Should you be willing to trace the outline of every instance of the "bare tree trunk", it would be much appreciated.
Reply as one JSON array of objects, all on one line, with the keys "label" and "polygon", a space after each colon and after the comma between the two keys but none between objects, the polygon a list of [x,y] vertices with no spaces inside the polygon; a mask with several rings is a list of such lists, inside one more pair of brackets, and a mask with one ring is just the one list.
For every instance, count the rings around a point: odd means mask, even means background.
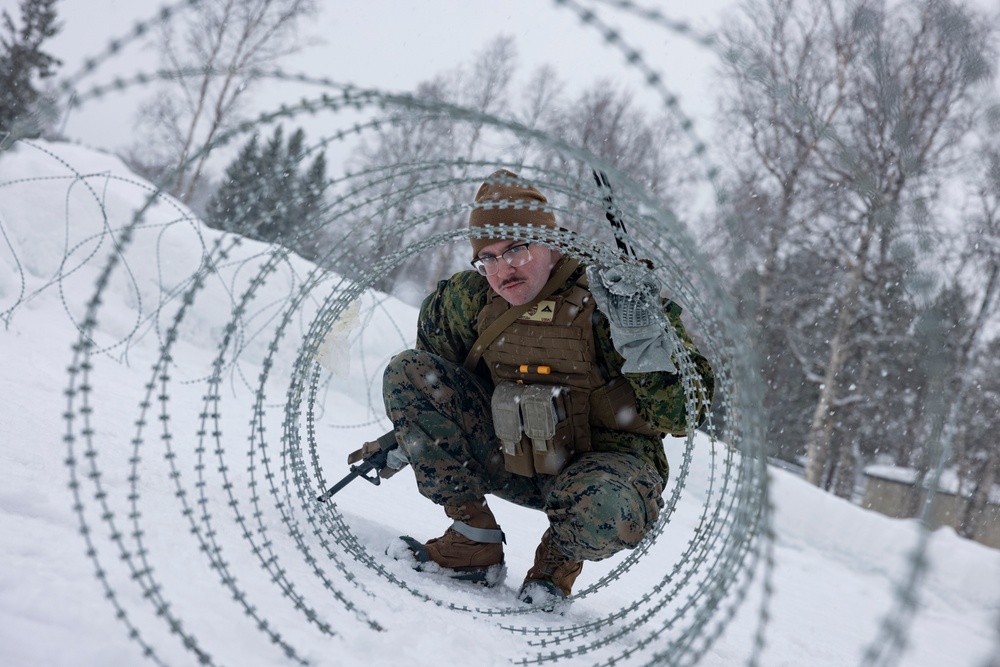
[{"label": "bare tree trunk", "polygon": [[[1000,444],[994,446],[978,477],[971,497],[965,508],[958,533],[969,538],[974,538],[975,534],[973,523],[975,516],[983,511],[988,503],[991,490],[1000,473]],[[972,330],[960,349],[961,359],[960,368],[967,369],[970,365],[969,360],[973,353],[977,338],[984,328],[1000,285],[1000,263],[993,262],[990,268],[986,286]]]},{"label": "bare tree trunk", "polygon": [[[203,64],[205,70],[199,89],[199,93],[193,109],[184,142],[181,147],[177,168],[177,176],[174,189],[175,194],[181,193],[186,175],[186,163],[192,149],[198,125],[205,106],[212,77],[211,71],[214,67],[220,51],[224,42],[224,32],[228,24],[228,20],[223,20],[218,32],[212,35],[213,40],[207,52],[208,57]],[[228,19],[232,8],[232,2],[227,2],[225,6],[224,17]]]},{"label": "bare tree trunk", "polygon": [[[152,144],[164,154],[157,158],[161,165],[176,169],[170,191],[187,203],[191,201],[204,172],[208,149],[221,132],[233,122],[238,105],[250,88],[258,68],[275,64],[283,56],[299,50],[303,44],[296,41],[296,25],[316,11],[316,0],[204,0],[191,6],[186,16],[180,44],[175,42],[172,29],[165,29],[158,44],[169,71],[176,73],[153,104],[146,123],[157,140]],[[137,149],[145,153],[150,152],[148,142]],[[199,151],[206,151],[192,164],[188,164]]]},{"label": "bare tree trunk", "polygon": [[857,473],[858,455],[858,447],[855,441],[842,443],[836,467],[836,476],[834,490],[836,496],[852,501],[854,494],[855,482]]},{"label": "bare tree trunk", "polygon": [[962,536],[971,539],[976,538],[976,519],[981,516],[989,501],[990,493],[998,478],[998,471],[1000,471],[1000,446],[993,448],[992,456],[984,463],[976,480],[975,486],[971,496],[965,506],[958,532]]},{"label": "bare tree trunk", "polygon": [[827,438],[828,446],[824,458],[826,463],[825,468],[825,473],[821,487],[824,491],[830,491],[834,486],[837,469],[837,462],[842,445],[832,438],[832,420],[830,421],[831,431]]},{"label": "bare tree trunk", "polygon": [[[233,79],[233,72],[231,68],[225,79],[224,86],[217,99],[211,125],[204,142],[204,146],[210,146],[214,140],[226,116],[225,110],[228,91]],[[208,153],[204,151],[198,161],[194,173],[189,181],[181,200],[186,204],[190,203],[192,196],[201,177],[204,166],[208,158]]]},{"label": "bare tree trunk", "polygon": [[860,265],[864,258],[859,252],[858,265],[854,271],[850,288],[841,302],[835,333],[830,345],[830,350],[819,398],[811,422],[806,446],[807,452],[806,480],[819,487],[823,477],[823,470],[826,465],[832,427],[831,413],[836,395],[837,380],[845,364],[849,330],[853,319],[853,313],[849,305],[856,301],[861,279]]},{"label": "bare tree trunk", "polygon": [[771,291],[777,271],[778,257],[789,225],[790,213],[794,197],[794,180],[790,179],[785,181],[782,191],[782,200],[778,220],[768,228],[768,238],[758,291],[758,298],[756,322],[758,327],[763,328],[769,320],[769,310]]}]

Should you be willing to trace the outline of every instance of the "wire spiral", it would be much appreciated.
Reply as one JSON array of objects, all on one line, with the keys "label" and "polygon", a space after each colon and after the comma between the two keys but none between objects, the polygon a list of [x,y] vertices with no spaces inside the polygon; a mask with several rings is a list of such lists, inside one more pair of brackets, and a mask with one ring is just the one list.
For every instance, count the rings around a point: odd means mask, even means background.
[{"label": "wire spiral", "polygon": [[[239,631],[255,630],[287,663],[322,664],[314,638],[355,638],[390,631],[402,608],[506,634],[512,664],[689,665],[699,664],[759,584],[756,630],[745,661],[756,666],[764,654],[773,568],[773,540],[757,363],[730,298],[683,224],[626,174],[579,147],[515,121],[409,95],[386,92],[276,71],[257,71],[255,77],[309,84],[318,95],[260,115],[215,139],[188,163],[272,125],[308,114],[329,119],[330,129],[314,148],[349,142],[404,115],[477,125],[609,176],[635,248],[652,262],[672,299],[683,305],[717,374],[716,413],[724,416],[684,442],[660,521],[642,543],[572,597],[600,602],[619,582],[645,580],[646,594],[620,605],[580,605],[591,611],[557,618],[495,595],[477,593],[459,598],[385,558],[350,502],[318,505],[314,499],[343,469],[344,448],[332,449],[323,429],[345,434],[358,443],[387,429],[377,390],[382,367],[363,366],[360,377],[344,378],[324,367],[325,348],[341,324],[353,318],[361,322],[350,342],[364,365],[411,345],[409,325],[393,320],[387,298],[373,287],[406,260],[470,238],[468,229],[441,231],[432,224],[443,217],[467,216],[471,203],[463,202],[406,215],[378,232],[386,238],[419,239],[374,256],[375,232],[365,223],[404,203],[458,185],[473,193],[485,174],[499,167],[514,168],[552,198],[559,223],[570,229],[605,210],[600,191],[571,173],[540,165],[432,160],[346,174],[329,182],[335,195],[302,236],[341,225],[351,230],[314,265],[286,250],[205,229],[161,190],[108,174],[87,174],[40,143],[20,140],[17,147],[42,155],[59,175],[0,184],[0,188],[42,187],[87,201],[86,208],[67,208],[65,257],[55,276],[29,294],[23,279],[15,304],[0,314],[7,321],[42,291],[56,287],[77,335],[67,373],[64,445],[74,509],[93,569],[116,616],[147,659],[162,666],[179,660],[176,645],[200,664],[224,664],[225,647],[186,591],[201,586],[208,596],[226,595],[245,619]],[[170,21],[191,2],[169,7],[105,49],[64,82],[62,92],[78,106],[188,72],[157,72],[85,87],[89,78],[159,21]],[[594,10],[572,0],[555,1],[625,58],[686,129],[709,183],[719,174],[656,69]],[[916,547],[895,607],[865,657],[865,664],[888,664],[906,633],[925,562],[923,542]],[[608,242],[558,230],[542,239],[572,256],[610,266],[625,261]],[[633,16],[711,49],[714,41],[632,2],[595,3]],[[148,363],[144,381],[134,387],[110,387],[102,378],[110,365]],[[690,415],[697,410],[699,385],[690,359],[679,360]],[[171,250],[177,242],[200,250],[187,266],[178,266]],[[694,527],[680,544],[676,519],[681,512]],[[92,292],[69,278],[93,270]],[[111,202],[113,191],[125,192],[138,206]],[[359,268],[347,276],[322,267],[350,264]],[[179,565],[173,555],[180,548],[197,555]],[[107,304],[128,302],[131,320]],[[148,265],[156,264],[155,285],[144,282]],[[697,457],[707,457],[706,477],[698,477]],[[347,113],[367,115],[366,122],[347,121]],[[502,231],[516,239],[521,230],[513,226]]]}]

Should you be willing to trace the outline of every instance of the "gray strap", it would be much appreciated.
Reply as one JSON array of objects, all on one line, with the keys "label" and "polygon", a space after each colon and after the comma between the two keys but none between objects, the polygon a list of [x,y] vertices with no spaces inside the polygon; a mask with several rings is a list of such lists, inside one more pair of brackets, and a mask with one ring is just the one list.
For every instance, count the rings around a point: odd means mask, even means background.
[{"label": "gray strap", "polygon": [[505,543],[505,537],[503,533],[499,528],[495,529],[484,529],[473,527],[463,522],[455,520],[452,525],[451,528],[465,537],[476,542],[485,543]]}]

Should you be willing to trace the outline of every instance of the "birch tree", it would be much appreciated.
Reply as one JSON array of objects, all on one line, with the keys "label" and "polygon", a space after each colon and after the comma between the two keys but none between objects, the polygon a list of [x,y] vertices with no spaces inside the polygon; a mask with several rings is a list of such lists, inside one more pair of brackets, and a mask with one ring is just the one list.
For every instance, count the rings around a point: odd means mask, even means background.
[{"label": "birch tree", "polygon": [[173,73],[153,99],[144,106],[137,122],[144,141],[130,150],[130,160],[149,175],[172,173],[167,189],[186,203],[190,202],[203,176],[208,155],[200,151],[238,121],[248,95],[258,81],[258,69],[275,66],[282,57],[299,50],[298,31],[302,21],[316,13],[316,0],[202,0],[172,20],[161,22],[157,45],[165,70]]},{"label": "birch tree", "polygon": [[[480,175],[470,163],[484,157],[484,145],[494,140],[489,127],[477,116],[501,114],[510,96],[510,85],[516,66],[516,51],[512,38],[501,36],[489,42],[468,66],[441,73],[417,87],[416,96],[427,103],[427,110],[396,110],[381,119],[376,132],[364,140],[351,158],[351,168],[368,173],[362,180],[363,200],[372,202],[354,214],[363,220],[351,228],[370,237],[368,251],[375,257],[380,257],[411,242],[463,226],[463,216],[456,210],[471,199],[467,179]],[[419,293],[445,275],[468,263],[468,257],[453,245],[439,247],[403,263],[378,282],[378,288],[393,292],[406,284],[420,285]],[[474,112],[469,122],[457,122],[444,111],[435,111],[434,103],[462,106]],[[416,228],[406,222],[418,219],[422,221]]]},{"label": "birch tree", "polygon": [[[575,176],[583,188],[594,186],[590,166],[556,153],[549,147],[506,133],[479,120],[478,113],[509,118],[605,157],[667,203],[676,197],[683,169],[669,157],[679,132],[669,120],[643,113],[627,90],[608,81],[596,81],[576,96],[567,100],[564,85],[549,68],[543,66],[519,85],[517,54],[512,38],[494,38],[470,65],[437,75],[417,88],[417,95],[429,104],[427,110],[390,113],[354,156],[352,170],[367,172],[363,198],[373,203],[355,214],[363,220],[352,228],[369,235],[371,255],[380,257],[391,250],[438,233],[467,227],[468,209],[480,180],[502,164],[520,172],[523,165]],[[470,265],[466,244],[453,244],[423,253],[399,266],[379,283],[379,289],[397,292],[402,285],[414,284],[414,294],[424,294],[436,281]],[[592,226],[582,217],[573,230],[591,236],[602,232],[613,243],[602,209],[595,209]],[[433,102],[453,104],[472,112],[467,122],[433,110]],[[564,194],[545,192],[552,203],[573,210],[577,203]],[[414,229],[404,221],[420,219],[422,223]]]},{"label": "birch tree", "polygon": [[[825,371],[807,442],[807,480],[821,484],[831,443],[836,404],[850,388],[840,381],[855,342],[853,332],[866,301],[873,306],[875,334],[883,324],[876,316],[886,311],[881,287],[891,276],[893,248],[910,225],[930,224],[929,216],[920,215],[931,203],[936,179],[960,153],[955,152],[971,130],[979,108],[976,87],[988,78],[986,30],[973,12],[947,2],[911,2],[889,11],[882,2],[859,7],[851,16],[852,27],[863,36],[860,66],[850,71],[849,98],[851,112],[845,123],[836,126],[837,149],[826,154],[823,177],[831,191],[839,187],[848,203],[847,217],[834,228],[835,247],[843,250],[842,288],[834,295],[836,323],[825,362]],[[853,482],[856,457],[849,453],[830,463],[838,468],[838,494],[846,496]],[[872,361],[861,348],[862,366]]]},{"label": "birch tree", "polygon": [[811,192],[833,124],[846,113],[847,69],[853,66],[859,47],[859,36],[844,27],[831,2],[805,3],[792,0],[761,0],[743,4],[744,21],[729,24],[723,31],[723,48],[730,54],[722,73],[726,86],[721,99],[722,112],[726,120],[725,138],[734,145],[735,177],[739,184],[737,193],[738,213],[730,230],[739,241],[755,269],[754,317],[758,324],[766,321],[780,258],[790,245],[807,243],[816,205]]},{"label": "birch tree", "polygon": [[[806,475],[811,482],[850,496],[860,447],[855,423],[846,418],[878,391],[882,378],[879,351],[909,335],[916,296],[912,288],[921,263],[921,237],[933,230],[938,189],[954,161],[962,157],[961,147],[978,111],[977,87],[987,79],[991,25],[973,11],[949,2],[905,2],[891,6],[875,0],[848,5],[831,0],[809,3],[784,0],[748,3],[741,26],[729,31],[731,51],[742,55],[731,64],[728,76],[739,84],[724,92],[731,127],[748,150],[736,183],[764,196],[763,210],[733,211],[736,223],[750,222],[745,237],[754,239],[750,268],[756,279],[755,315],[764,340],[797,360],[800,379],[814,390],[772,383],[773,391],[798,391],[815,395],[805,433]],[[777,275],[787,279],[791,256],[810,259],[797,265],[821,276],[805,310],[786,303],[776,310],[773,298]],[[735,201],[747,203],[746,192]]]},{"label": "birch tree", "polygon": [[[990,144],[983,152],[983,175],[974,201],[975,207],[969,217],[964,266],[971,275],[973,301],[969,326],[958,347],[958,368],[971,367],[975,377],[961,378],[972,385],[964,414],[965,427],[956,448],[959,452],[957,470],[960,477],[960,494],[970,497],[961,518],[959,534],[974,538],[977,519],[985,510],[994,486],[1000,483],[1000,442],[997,435],[996,406],[1000,404],[1000,338],[984,340],[1000,319],[1000,151],[997,147],[994,133],[989,131]],[[973,357],[980,359],[980,363],[972,364]]]}]

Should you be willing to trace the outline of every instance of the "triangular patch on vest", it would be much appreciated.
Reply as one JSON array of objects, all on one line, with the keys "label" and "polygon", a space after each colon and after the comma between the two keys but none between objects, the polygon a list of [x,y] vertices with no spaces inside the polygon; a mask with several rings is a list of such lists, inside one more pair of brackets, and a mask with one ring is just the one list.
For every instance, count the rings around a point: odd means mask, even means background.
[{"label": "triangular patch on vest", "polygon": [[556,306],[556,302],[552,300],[542,300],[532,308],[520,316],[519,319],[540,322],[552,322],[554,317]]}]

